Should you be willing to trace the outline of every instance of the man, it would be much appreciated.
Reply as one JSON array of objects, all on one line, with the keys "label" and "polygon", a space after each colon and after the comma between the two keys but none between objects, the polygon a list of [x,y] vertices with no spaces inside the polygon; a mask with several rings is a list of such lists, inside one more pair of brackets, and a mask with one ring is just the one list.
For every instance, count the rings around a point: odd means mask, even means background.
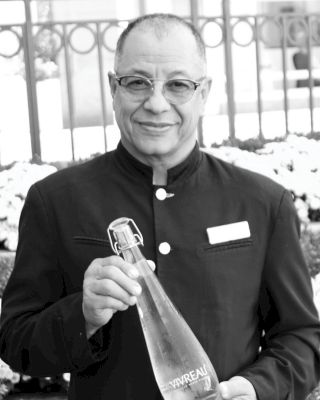
[{"label": "man", "polygon": [[114,255],[106,239],[106,228],[117,217],[130,217],[139,226],[145,241],[143,252],[147,258],[155,261],[157,274],[169,296],[177,306],[205,349],[217,371],[223,399],[252,400],[303,400],[319,379],[319,322],[312,298],[310,282],[299,244],[298,223],[291,197],[283,188],[265,177],[237,168],[201,152],[196,142],[196,127],[210,89],[210,81],[207,77],[203,42],[193,27],[175,16],[158,14],[143,17],[130,24],[119,40],[115,60],[115,71],[109,77],[116,118],[121,132],[121,142],[117,149],[80,166],[61,171],[36,184],[30,189],[20,221],[20,237],[15,266],[4,296],[0,341],[2,358],[17,370],[33,375],[54,375],[71,370],[70,399],[158,400],[162,398],[155,382],[135,305],[140,292],[136,268]]}]

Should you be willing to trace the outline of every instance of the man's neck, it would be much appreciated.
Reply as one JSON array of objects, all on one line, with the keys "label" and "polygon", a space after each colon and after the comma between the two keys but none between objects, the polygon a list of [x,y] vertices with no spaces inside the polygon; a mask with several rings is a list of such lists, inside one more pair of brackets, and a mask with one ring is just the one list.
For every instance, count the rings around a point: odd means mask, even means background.
[{"label": "man's neck", "polygon": [[157,167],[153,167],[153,185],[164,186],[167,184],[167,169],[163,167],[160,166],[160,169],[157,165]]},{"label": "man's neck", "polygon": [[151,167],[153,171],[153,185],[163,186],[167,185],[168,170],[183,161],[190,153],[195,143],[192,143],[192,148],[190,145],[190,150],[180,154],[175,154],[173,158],[166,155],[165,157],[157,155],[150,155],[142,154],[138,152],[130,145],[124,142],[122,142],[123,145],[131,155],[137,159],[141,162]]}]

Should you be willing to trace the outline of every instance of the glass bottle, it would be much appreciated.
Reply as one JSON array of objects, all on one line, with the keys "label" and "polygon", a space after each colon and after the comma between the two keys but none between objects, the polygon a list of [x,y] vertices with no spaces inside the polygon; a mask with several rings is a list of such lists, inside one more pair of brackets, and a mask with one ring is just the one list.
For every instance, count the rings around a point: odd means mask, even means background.
[{"label": "glass bottle", "polygon": [[116,254],[121,253],[125,260],[135,265],[139,272],[138,281],[142,288],[142,293],[137,299],[137,306],[143,331],[156,380],[161,393],[165,400],[221,400],[216,373],[206,353],[186,322],[170,300],[139,248],[143,243],[142,235],[133,220],[124,217],[114,221],[109,225],[108,234],[111,245]]}]

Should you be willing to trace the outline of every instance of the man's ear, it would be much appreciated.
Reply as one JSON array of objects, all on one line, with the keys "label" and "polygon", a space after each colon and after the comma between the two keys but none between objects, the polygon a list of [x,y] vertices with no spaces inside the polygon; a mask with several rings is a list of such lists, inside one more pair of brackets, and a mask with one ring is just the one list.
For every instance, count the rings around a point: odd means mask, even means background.
[{"label": "man's ear", "polygon": [[201,90],[200,94],[201,98],[200,115],[204,115],[206,103],[211,89],[212,80],[210,77],[206,77],[201,86]]},{"label": "man's ear", "polygon": [[201,95],[204,102],[204,103],[206,102],[211,89],[212,81],[213,80],[209,77],[206,77],[202,85],[201,90]]},{"label": "man's ear", "polygon": [[115,74],[113,72],[109,71],[108,74],[109,84],[112,97],[114,97],[115,92],[117,87],[117,83],[115,78]]}]

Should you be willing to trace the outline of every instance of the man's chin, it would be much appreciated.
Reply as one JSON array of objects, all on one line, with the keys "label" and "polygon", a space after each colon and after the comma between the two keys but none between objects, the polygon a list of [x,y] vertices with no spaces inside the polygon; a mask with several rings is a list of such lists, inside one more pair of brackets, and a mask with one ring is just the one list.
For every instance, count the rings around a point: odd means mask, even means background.
[{"label": "man's chin", "polygon": [[143,155],[150,156],[162,156],[172,152],[173,148],[173,144],[165,142],[162,140],[143,140],[136,143],[136,147],[139,152]]},{"label": "man's chin", "polygon": [[162,138],[148,137],[131,138],[131,140],[127,140],[124,136],[122,139],[123,144],[132,155],[138,158],[151,157],[165,157],[174,154],[178,147],[176,142],[173,137]]},{"label": "man's chin", "polygon": [[144,147],[139,149],[141,155],[147,157],[164,157],[169,154],[169,153],[170,152],[165,149],[148,147]]}]

